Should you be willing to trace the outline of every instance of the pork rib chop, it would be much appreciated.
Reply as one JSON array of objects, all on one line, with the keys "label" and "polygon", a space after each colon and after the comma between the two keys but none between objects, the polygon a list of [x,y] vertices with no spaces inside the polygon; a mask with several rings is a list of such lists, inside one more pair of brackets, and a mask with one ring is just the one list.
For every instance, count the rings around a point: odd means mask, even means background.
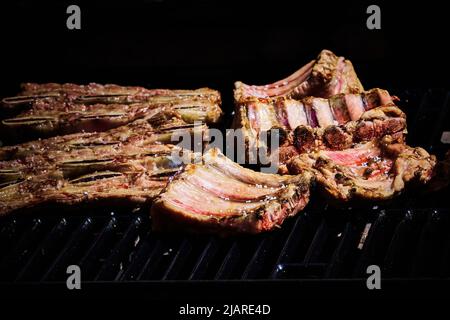
[{"label": "pork rib chop", "polygon": [[216,232],[222,234],[249,233],[257,233],[270,230],[280,225],[287,217],[292,216],[305,207],[309,198],[309,184],[311,176],[308,172],[295,176],[260,173],[242,167],[228,159],[217,149],[212,149],[203,155],[202,163],[187,165],[168,185],[152,206],[151,213],[154,229],[159,231],[174,230],[183,230],[199,232]]}]

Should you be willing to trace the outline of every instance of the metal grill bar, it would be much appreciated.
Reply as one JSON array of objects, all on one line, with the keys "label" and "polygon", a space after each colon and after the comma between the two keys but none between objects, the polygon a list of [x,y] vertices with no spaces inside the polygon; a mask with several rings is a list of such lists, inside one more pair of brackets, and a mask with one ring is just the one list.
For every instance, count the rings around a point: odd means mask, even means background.
[{"label": "metal grill bar", "polygon": [[295,259],[302,259],[308,248],[312,240],[314,234],[318,226],[319,220],[319,215],[314,212],[306,212],[298,217],[291,231],[279,256],[277,263],[278,264],[289,262]]},{"label": "metal grill bar", "polygon": [[411,260],[415,252],[414,251],[417,246],[417,241],[420,234],[420,225],[417,220],[419,219],[419,213],[410,211],[407,211],[402,220],[397,226],[388,249],[383,265],[383,275],[389,277],[398,277],[407,275],[410,271]]},{"label": "metal grill bar", "polygon": [[4,257],[6,256],[19,240],[21,235],[24,230],[27,230],[26,225],[28,220],[22,219],[17,220],[12,218],[11,221],[5,223],[3,227],[0,230],[0,257]]},{"label": "metal grill bar", "polygon": [[60,272],[68,266],[71,265],[70,260],[74,255],[73,248],[84,239],[87,235],[93,228],[93,220],[89,217],[83,220],[79,226],[74,232],[70,238],[67,243],[62,249],[60,253],[56,258],[42,278],[41,281],[46,281],[50,279],[52,274],[54,275]]},{"label": "metal grill bar", "polygon": [[261,239],[260,243],[257,248],[249,263],[244,271],[242,275],[242,279],[249,279],[256,278],[261,272],[262,268],[266,265],[265,260],[267,253],[271,251],[275,240],[273,235],[270,235],[265,238]]},{"label": "metal grill bar", "polygon": [[155,238],[151,236],[153,232],[148,231],[139,244],[135,252],[134,258],[128,267],[122,275],[116,280],[123,281],[134,280],[137,278],[140,271],[143,270],[148,256],[151,251],[156,245]]},{"label": "metal grill bar", "polygon": [[101,257],[106,255],[105,254],[108,250],[108,244],[111,243],[114,236],[114,232],[118,227],[118,222],[116,218],[112,217],[106,223],[90,247],[82,258],[79,263],[80,269],[83,270],[83,277],[90,280],[93,279],[95,270],[101,263]]},{"label": "metal grill bar", "polygon": [[448,245],[450,242],[450,234],[448,233],[449,227],[449,217],[436,210],[433,210],[428,213],[428,218],[426,223],[423,228],[418,242],[417,251],[412,267],[411,276],[416,277],[434,277],[439,276],[439,269],[442,257],[444,256],[446,250],[448,250]]},{"label": "metal grill bar", "polygon": [[139,217],[135,217],[131,222],[129,226],[123,235],[121,240],[117,244],[108,258],[102,266],[100,270],[94,280],[112,280],[119,276],[123,269],[123,263],[126,263],[123,258],[126,254],[130,252],[133,247],[138,243],[135,242],[140,240],[140,236],[139,232],[142,224],[142,219]]},{"label": "metal grill bar", "polygon": [[208,268],[214,258],[218,253],[219,248],[218,243],[216,239],[213,238],[209,240],[200,256],[188,280],[193,280],[204,279],[207,273]]},{"label": "metal grill bar", "polygon": [[216,280],[223,279],[230,279],[233,271],[233,268],[235,268],[240,258],[242,253],[240,249],[237,241],[234,241],[223,260],[223,262],[216,274],[215,277]]},{"label": "metal grill bar", "polygon": [[177,276],[183,267],[192,251],[193,251],[193,247],[190,241],[186,239],[185,239],[179,248],[173,259],[162,278],[162,280],[172,279],[176,279]]},{"label": "metal grill bar", "polygon": [[63,218],[53,227],[49,233],[45,238],[34,251],[30,258],[20,271],[16,279],[16,280],[28,280],[32,279],[33,273],[41,274],[42,270],[41,270],[45,264],[45,260],[46,256],[51,256],[57,251],[63,240],[69,230],[69,225],[66,219]]},{"label": "metal grill bar", "polygon": [[154,280],[161,279],[166,270],[175,254],[176,250],[181,244],[181,239],[177,238],[164,238],[164,242],[162,239],[159,240],[150,254],[148,259],[138,277],[138,280]]},{"label": "metal grill bar", "polygon": [[360,257],[356,263],[356,266],[353,273],[353,277],[362,277],[366,276],[366,270],[367,266],[375,264],[376,265],[382,265],[385,253],[388,247],[394,231],[396,224],[393,220],[399,216],[395,217],[395,213],[387,213],[383,209],[372,225],[362,250]]},{"label": "metal grill bar", "polygon": [[[149,224],[140,216],[130,219],[110,217],[92,217],[81,219],[58,219],[43,226],[39,219],[33,220],[33,239],[39,239],[31,252],[23,252],[23,248],[31,244],[21,235],[18,243],[2,261],[2,267],[9,266],[7,275],[19,281],[30,280],[59,281],[65,277],[65,270],[69,264],[80,264],[85,279],[109,281],[118,280],[235,279],[253,279],[265,277],[273,270],[272,278],[344,278],[365,276],[365,268],[371,264],[381,265],[385,277],[447,276],[448,272],[450,241],[450,220],[448,211],[436,210],[417,210],[413,212],[392,210],[381,213],[373,210],[367,217],[347,221],[344,225],[341,220],[342,212],[330,210],[326,215],[316,212],[309,212],[304,216],[300,216],[289,226],[280,231],[254,237],[240,238],[236,240],[198,237],[183,237],[155,234],[148,230]],[[367,224],[371,225],[363,243],[361,239]],[[103,221],[103,225],[97,232],[95,227],[100,221],[93,223],[95,219]],[[12,230],[11,223],[1,230]],[[25,253],[25,259],[18,252]],[[41,229],[50,231],[45,234]],[[10,268],[16,266],[15,272]]]},{"label": "metal grill bar", "polygon": [[24,265],[33,251],[35,247],[42,235],[44,235],[47,230],[47,225],[43,223],[42,219],[34,219],[31,225],[29,232],[24,232],[21,237],[17,243],[10,252],[9,254],[4,257],[0,263],[0,279],[4,280],[8,280],[15,279],[20,266]]},{"label": "metal grill bar", "polygon": [[358,245],[363,231],[360,226],[352,223],[347,223],[343,232],[342,238],[331,259],[326,272],[325,277],[329,278],[333,278],[341,276],[350,276],[349,267],[349,261],[354,261],[357,255]]}]

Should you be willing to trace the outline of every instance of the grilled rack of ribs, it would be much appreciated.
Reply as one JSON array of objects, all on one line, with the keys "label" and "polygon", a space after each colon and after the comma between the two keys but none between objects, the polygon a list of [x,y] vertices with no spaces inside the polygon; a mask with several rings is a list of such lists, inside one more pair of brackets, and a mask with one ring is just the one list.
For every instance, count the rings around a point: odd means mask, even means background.
[{"label": "grilled rack of ribs", "polygon": [[[29,157],[37,158],[37,156],[45,157],[46,161],[51,161],[56,162],[61,157],[65,157],[67,153],[74,152],[92,152],[95,154],[100,153],[105,149],[114,151],[116,147],[132,147],[136,146],[143,147],[147,145],[160,144],[171,144],[180,142],[173,138],[176,133],[179,137],[182,134],[193,136],[195,133],[200,138],[198,142],[202,143],[208,139],[208,127],[203,124],[187,124],[173,111],[162,110],[160,113],[152,115],[144,119],[137,120],[127,125],[116,128],[103,132],[79,133],[55,137],[33,141],[11,146],[5,146],[0,148],[0,161],[5,161],[18,160],[26,163],[25,159]],[[30,165],[36,167],[38,162],[32,161]]]},{"label": "grilled rack of ribs", "polygon": [[[405,145],[406,127],[406,116],[392,101],[386,91],[374,88],[369,96],[378,98],[370,99],[371,103],[357,103],[366,106],[356,117],[349,116],[340,121],[329,122],[318,121],[314,123],[307,122],[298,126],[294,130],[289,132],[280,147],[271,154],[272,159],[279,161],[279,173],[297,174],[306,171],[312,172],[319,187],[330,198],[340,201],[347,201],[356,199],[377,200],[389,199],[401,192],[404,188],[406,183],[414,181],[423,184],[427,184],[433,175],[436,158],[430,155],[422,148],[413,148]],[[362,100],[369,95],[361,95],[359,99],[355,99],[356,95],[338,95],[327,100],[331,106],[338,100],[342,110],[349,110],[348,104],[355,104],[355,100]],[[322,104],[320,108],[327,109],[327,104]]]},{"label": "grilled rack of ribs", "polygon": [[[17,96],[3,99],[3,109],[15,114],[1,121],[0,128],[4,136],[13,141],[81,132],[105,131],[157,113],[162,108],[169,108],[177,112],[184,121],[188,123],[200,122],[213,123],[218,122],[222,114],[220,107],[221,101],[220,95],[217,91],[205,88],[194,90],[174,90],[158,89],[152,90],[139,87],[124,87],[113,85],[105,85],[91,84],[86,86],[70,84],[59,85],[55,84],[24,84],[22,93]],[[16,134],[20,130],[20,137]]]},{"label": "grilled rack of ribs", "polygon": [[212,232],[224,235],[243,233],[257,233],[270,230],[280,225],[286,218],[294,215],[305,207],[309,199],[309,187],[311,176],[308,172],[295,176],[260,173],[244,168],[228,159],[217,149],[211,149],[203,155],[202,162],[188,165],[171,181],[152,206],[151,212],[153,228],[158,231],[181,230],[192,232]]},{"label": "grilled rack of ribs", "polygon": [[294,73],[286,78],[271,84],[263,85],[248,85],[238,81],[235,84],[234,98],[237,103],[243,102],[249,99],[258,98],[275,98],[279,97],[296,98],[301,98],[311,96],[326,98],[341,93],[358,93],[364,90],[354,70],[352,63],[343,57],[338,57],[329,50],[322,50],[316,59],[311,61]]},{"label": "grilled rack of ribs", "polygon": [[277,151],[276,149],[271,156],[275,161],[278,160],[281,170],[283,170],[283,164],[294,156],[302,153],[313,152],[319,150],[339,150],[352,148],[357,143],[379,139],[386,135],[390,135],[398,143],[404,142],[406,131],[406,115],[399,108],[392,104],[384,105],[364,112],[357,121],[350,121],[344,124],[338,125],[331,125],[324,127],[312,127],[308,125],[300,125],[293,131],[289,132]]},{"label": "grilled rack of ribs", "polygon": [[[123,202],[134,203],[147,202],[155,197],[167,183],[169,179],[183,164],[195,160],[196,155],[188,150],[171,145],[174,134],[190,137],[202,147],[208,136],[208,128],[204,125],[187,124],[169,109],[146,119],[137,120],[127,125],[104,132],[92,133],[81,133],[35,141],[13,146],[0,147],[0,216],[18,209],[33,207],[41,204],[54,203],[72,204],[102,200],[119,200]],[[201,142],[194,139],[194,135],[200,137]]]},{"label": "grilled rack of ribs", "polygon": [[260,99],[250,100],[242,104],[238,111],[237,124],[242,127],[249,127],[252,131],[257,132],[264,130],[268,130],[273,127],[282,128],[288,130],[293,130],[300,125],[307,125],[311,127],[324,127],[335,124],[343,124],[349,121],[358,120],[365,111],[370,110],[376,107],[393,103],[393,99],[386,90],[375,88],[368,91],[355,94],[337,94],[327,99],[314,97],[309,97],[302,99],[281,98],[277,99]]},{"label": "grilled rack of ribs", "polygon": [[428,183],[433,175],[433,170],[437,159],[421,148],[413,148],[401,143],[396,142],[388,135],[381,138],[358,144],[349,149],[335,150],[321,150],[314,152],[304,153],[291,159],[287,165],[290,173],[312,172],[320,188],[330,197],[342,201],[346,201],[355,199],[376,200],[383,200],[391,198],[401,192],[404,188],[406,183],[414,181],[424,184]]},{"label": "grilled rack of ribs", "polygon": [[[3,162],[0,171],[0,216],[7,214],[19,209],[30,208],[41,205],[54,203],[71,205],[106,200],[116,203],[137,204],[146,203],[158,195],[169,179],[180,167],[186,161],[194,161],[195,157],[187,151],[179,149],[171,145],[157,145],[155,146],[135,147],[131,152],[125,148],[108,152],[104,149],[101,156],[92,157],[75,154],[68,154],[65,160],[61,159],[58,163],[50,164],[47,168],[43,167],[26,170],[18,170],[13,166]],[[180,155],[186,157],[186,160],[180,160]]]},{"label": "grilled rack of ribs", "polygon": [[[432,177],[436,159],[421,148],[412,148],[404,144],[406,131],[406,116],[394,103],[397,99],[384,90],[376,88],[364,92],[350,64],[343,58],[338,58],[328,51],[323,51],[317,60],[310,63],[286,79],[268,86],[249,86],[237,82],[235,92],[236,112],[233,127],[242,129],[249,158],[254,161],[255,150],[264,149],[270,153],[270,159],[278,164],[280,173],[298,174],[304,172],[312,172],[317,183],[331,198],[346,201],[356,198],[375,199],[387,199],[402,191],[406,182],[414,180],[427,184]],[[265,140],[259,137],[273,129],[278,129],[279,148],[271,148]]]},{"label": "grilled rack of ribs", "polygon": [[[262,133],[275,129],[280,130],[281,143],[283,143],[284,138],[288,138],[296,129],[300,134],[303,130],[297,129],[306,127],[311,130],[318,128],[322,129],[331,126],[344,125],[349,122],[358,120],[368,111],[383,105],[393,105],[393,100],[397,99],[390,96],[386,90],[377,88],[356,94],[338,94],[327,99],[323,98],[310,97],[298,100],[289,98],[265,99],[257,99],[249,100],[240,104],[234,119],[233,127],[241,129],[244,140],[248,149],[255,149],[264,148],[268,149],[265,142],[261,137]],[[250,157],[253,154],[248,152]]]},{"label": "grilled rack of ribs", "polygon": [[108,104],[121,103],[126,104],[150,101],[157,103],[161,103],[168,102],[172,99],[193,98],[206,98],[213,102],[220,103],[220,95],[217,91],[207,88],[202,88],[193,90],[148,89],[141,87],[120,86],[111,84],[104,85],[93,83],[86,85],[46,83],[47,84],[25,83],[21,85],[22,91],[16,96],[2,99],[3,107],[11,109],[32,106],[34,102],[40,99],[46,99],[50,102],[74,102],[91,104],[96,103],[103,103]]}]

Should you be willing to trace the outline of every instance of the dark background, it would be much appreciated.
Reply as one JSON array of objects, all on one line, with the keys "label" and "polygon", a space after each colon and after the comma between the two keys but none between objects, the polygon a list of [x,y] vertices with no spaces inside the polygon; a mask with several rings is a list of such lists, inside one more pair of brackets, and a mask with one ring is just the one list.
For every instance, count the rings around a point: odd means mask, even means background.
[{"label": "dark background", "polygon": [[[240,80],[249,83],[262,84],[274,81],[288,75],[317,55],[325,47],[352,60],[364,87],[409,88],[449,87],[448,38],[448,17],[443,2],[433,3],[429,1],[397,3],[336,1],[330,4],[322,1],[274,1],[266,3],[261,1],[176,1],[168,0],[111,2],[107,1],[41,1],[22,1],[1,1],[0,12],[2,49],[1,62],[1,97],[18,93],[20,82],[31,81],[39,82],[114,83],[126,85],[141,85],[149,87],[192,88],[206,86],[221,90],[225,101],[225,109],[230,104],[233,81]],[[67,30],[66,25],[66,9],[69,4],[78,4],[81,8],[81,30]],[[367,6],[373,3],[381,7],[382,30],[370,30],[366,28]]]}]

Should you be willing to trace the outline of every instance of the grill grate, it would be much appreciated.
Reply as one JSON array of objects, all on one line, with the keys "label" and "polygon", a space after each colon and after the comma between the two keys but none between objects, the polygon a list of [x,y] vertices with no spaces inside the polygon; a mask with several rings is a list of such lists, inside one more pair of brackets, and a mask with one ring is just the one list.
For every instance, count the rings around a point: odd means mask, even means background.
[{"label": "grill grate", "polygon": [[[0,234],[2,244],[1,281],[26,281],[45,282],[62,281],[66,279],[65,268],[72,263],[80,266],[85,280],[118,281],[167,280],[286,279],[351,278],[365,277],[367,265],[375,264],[381,266],[384,278],[450,277],[450,212],[446,209],[435,210],[427,209],[408,210],[386,209],[362,213],[358,211],[328,209],[324,211],[307,211],[275,232],[254,237],[240,237],[236,239],[222,239],[205,236],[195,236],[163,235],[150,232],[150,220],[146,214],[115,216],[97,215],[82,219],[70,217],[35,218],[30,225],[24,223],[25,217],[12,219],[5,224]],[[6,248],[6,243],[12,243],[12,238],[19,238],[16,244]]]},{"label": "grill grate", "polygon": [[[85,213],[81,215],[52,212],[32,216],[22,215],[7,217],[0,221],[0,282],[9,283],[33,282],[46,283],[65,281],[67,266],[74,264],[81,266],[83,281],[119,282],[123,281],[220,280],[238,279],[242,280],[263,279],[345,279],[366,277],[366,266],[374,264],[381,266],[384,278],[450,278],[450,207],[444,192],[423,196],[405,194],[393,201],[376,206],[352,208],[344,207],[337,209],[327,205],[320,199],[314,197],[304,212],[286,222],[281,229],[267,234],[223,239],[212,236],[168,234],[158,234],[151,232],[151,220],[146,212],[111,214],[103,209]],[[439,141],[442,131],[450,131],[449,94],[446,90],[429,90],[425,92],[403,92],[400,97],[408,118],[410,131],[409,142],[413,145],[428,146],[428,150],[442,157],[448,147]],[[430,134],[425,134],[430,123],[437,124]]]}]

